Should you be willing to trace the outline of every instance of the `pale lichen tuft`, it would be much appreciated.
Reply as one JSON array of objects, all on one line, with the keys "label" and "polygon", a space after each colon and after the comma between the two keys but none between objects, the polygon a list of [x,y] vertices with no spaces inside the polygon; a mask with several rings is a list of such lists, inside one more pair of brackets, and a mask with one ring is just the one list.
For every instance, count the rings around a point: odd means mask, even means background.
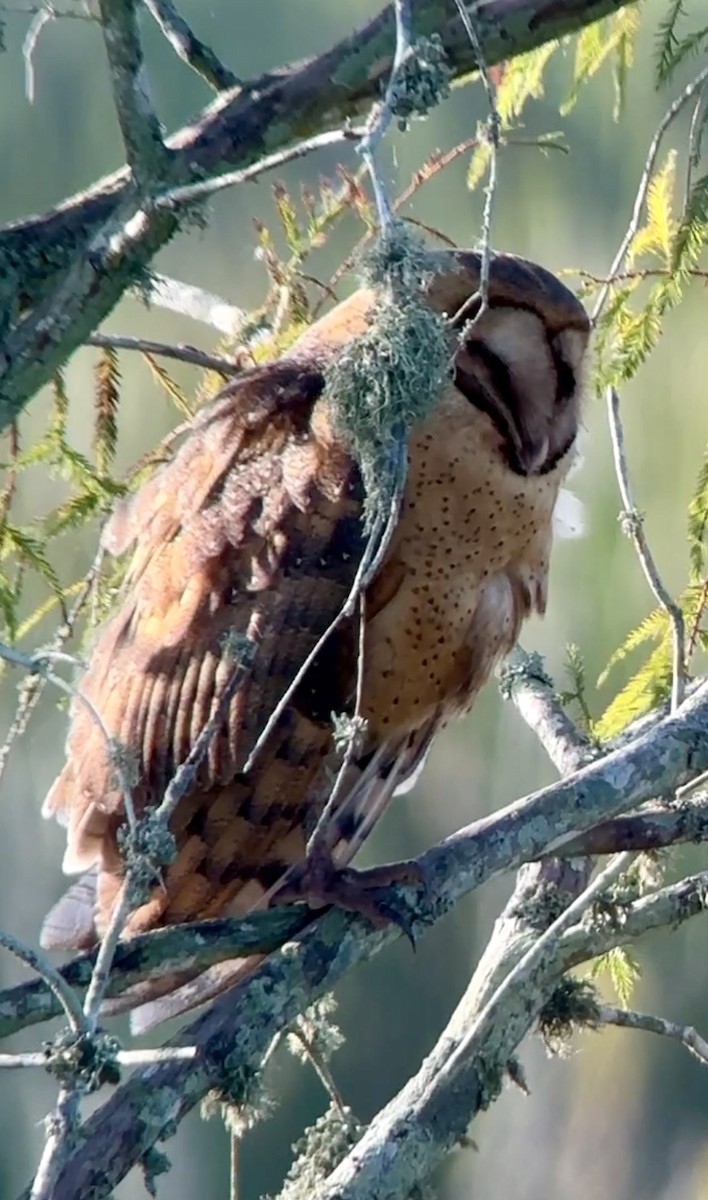
[{"label": "pale lichen tuft", "polygon": [[432,274],[430,258],[420,238],[399,222],[392,223],[362,264],[363,282],[377,293],[366,331],[348,343],[327,371],[327,387],[335,419],[360,467],[366,495],[365,515],[368,528],[390,505],[392,496],[401,484],[399,477],[401,450],[413,426],[425,420],[437,403],[450,370],[449,327],[443,315],[433,312],[426,303],[425,288]]}]

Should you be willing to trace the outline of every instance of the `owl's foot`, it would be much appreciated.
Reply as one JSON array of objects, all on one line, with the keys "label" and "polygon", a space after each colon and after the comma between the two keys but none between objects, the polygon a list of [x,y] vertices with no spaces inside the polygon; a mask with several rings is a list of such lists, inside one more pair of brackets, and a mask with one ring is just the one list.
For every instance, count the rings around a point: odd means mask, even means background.
[{"label": "owl's foot", "polygon": [[313,909],[333,905],[364,915],[376,928],[384,928],[392,923],[398,926],[415,947],[411,909],[397,903],[386,891],[393,885],[409,885],[426,888],[426,877],[420,865],[413,859],[366,869],[338,868],[328,856],[316,851],[304,864],[299,878],[293,879],[274,897],[275,902],[305,900]]}]

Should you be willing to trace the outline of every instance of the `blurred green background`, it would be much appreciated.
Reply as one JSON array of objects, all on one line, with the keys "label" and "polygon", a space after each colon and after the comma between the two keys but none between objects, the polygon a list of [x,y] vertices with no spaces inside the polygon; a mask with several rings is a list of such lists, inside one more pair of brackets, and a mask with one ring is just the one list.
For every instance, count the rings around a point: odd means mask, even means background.
[{"label": "blurred green background", "polygon": [[[583,1036],[565,1060],[549,1061],[537,1040],[522,1048],[531,1097],[511,1087],[471,1131],[479,1149],[458,1152],[435,1181],[446,1199],[544,1199],[695,1200],[708,1195],[708,1074],[680,1048],[635,1032]],[[612,82],[606,69],[583,90],[578,108],[565,120],[557,112],[570,83],[570,54],[553,62],[545,99],[527,106],[525,137],[562,129],[571,153],[545,156],[527,146],[502,152],[492,242],[558,269],[575,266],[603,274],[624,230],[651,134],[670,97],[653,92],[652,39],[666,0],[644,4],[644,25],[621,122],[612,123]],[[79,21],[55,21],[42,34],[34,58],[37,90],[33,106],[26,100],[21,45],[29,18],[7,15],[7,50],[0,61],[0,160],[4,165],[0,221],[45,210],[123,162],[98,27]],[[429,935],[414,956],[403,943],[360,970],[339,988],[340,1018],[347,1040],[333,1064],[343,1096],[362,1120],[368,1120],[419,1065],[456,1002],[512,884],[508,879],[483,889]],[[686,580],[685,510],[708,437],[708,325],[705,293],[701,288],[671,317],[652,361],[623,396],[627,443],[637,501],[665,580],[677,592]],[[526,630],[525,645],[539,648],[560,680],[566,642],[578,642],[586,658],[593,708],[599,714],[616,683],[596,694],[593,684],[616,644],[653,607],[633,553],[617,525],[618,502],[602,405],[588,398],[583,466],[571,485],[586,504],[588,528],[583,539],[556,544],[548,618]],[[397,802],[371,840],[366,858],[380,860],[413,854],[468,821],[550,781],[553,771],[527,728],[490,685],[472,717],[442,736],[414,796]],[[62,833],[39,818],[42,799],[61,762],[65,717],[48,694],[14,755],[3,784],[0,850],[0,922],[28,942],[35,943],[43,914],[61,890]],[[318,51],[379,9],[379,0],[210,0],[181,0],[183,13],[232,69],[245,76]],[[253,216],[275,224],[269,180],[218,197],[209,229],[182,236],[159,256],[158,269],[209,288],[246,308],[264,297],[266,277],[254,254]],[[688,928],[641,945],[637,1005],[708,1031],[708,924],[694,921]],[[242,1194],[247,1200],[278,1189],[295,1137],[327,1104],[312,1071],[282,1054],[275,1070],[281,1103],[273,1116],[247,1137],[242,1156]],[[55,1086],[39,1072],[0,1073],[0,1197],[11,1197],[24,1185],[41,1151],[42,1118],[54,1102]],[[220,1125],[191,1117],[168,1147],[174,1170],[160,1181],[157,1195],[179,1200],[221,1200],[227,1191],[227,1138]],[[428,121],[393,139],[386,163],[393,188],[401,189],[427,154],[472,135],[485,110],[480,87],[460,88]],[[120,417],[121,461],[130,463],[176,421],[173,409],[140,360],[123,355],[124,399]],[[420,191],[410,211],[465,246],[476,242],[482,197],[466,191],[464,158]],[[145,19],[146,47],[159,114],[169,130],[189,120],[211,97]],[[207,329],[128,299],[111,317],[107,329],[211,346],[216,337]],[[91,443],[88,399],[96,353],[82,350],[67,369],[73,436],[81,447]],[[17,507],[26,520],[57,502],[63,487],[35,471],[22,476]],[[93,556],[94,540],[67,536],[53,550],[62,579],[76,578]],[[338,155],[326,152],[279,173],[288,186],[334,174]],[[350,219],[310,268],[325,277],[356,233]],[[0,728],[9,727],[16,702],[15,679],[4,675],[0,700]],[[43,426],[48,399],[39,397],[23,420],[24,445]],[[116,1190],[116,1200],[142,1197],[145,1187],[136,1173]],[[685,871],[703,861],[703,851],[679,851],[670,869]],[[0,958],[0,986],[23,977],[16,963]],[[35,1048],[44,1030],[33,1030],[14,1047]],[[686,121],[678,124],[668,144],[685,145]],[[174,372],[187,388],[197,378],[189,367]],[[693,0],[688,10],[705,15],[705,0]]]}]

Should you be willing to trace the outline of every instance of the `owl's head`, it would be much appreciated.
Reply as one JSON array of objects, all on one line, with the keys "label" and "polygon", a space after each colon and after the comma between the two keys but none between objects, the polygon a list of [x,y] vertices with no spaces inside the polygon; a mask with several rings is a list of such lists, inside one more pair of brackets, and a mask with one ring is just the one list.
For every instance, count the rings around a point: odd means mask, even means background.
[{"label": "owl's head", "polygon": [[549,272],[531,262],[509,255],[495,255],[491,261],[487,310],[471,325],[480,305],[479,300],[469,301],[479,290],[480,256],[476,252],[455,251],[445,254],[446,266],[432,280],[428,295],[431,306],[447,314],[459,331],[469,328],[454,357],[454,383],[468,400],[488,415],[501,435],[503,452],[511,469],[522,475],[543,474],[552,470],[572,449],[578,432],[584,366],[590,331],[589,316],[574,294]]},{"label": "owl's head", "polygon": [[[523,475],[548,473],[571,451],[578,431],[583,372],[590,331],[589,317],[577,297],[549,271],[522,258],[504,253],[491,257],[487,308],[459,342],[459,337],[479,311],[479,300],[472,301],[480,288],[481,254],[470,250],[445,250],[430,252],[431,278],[426,295],[431,308],[446,315],[451,321],[451,353],[455,384],[471,403],[487,414],[500,434],[502,452],[512,470]],[[299,339],[290,354],[324,361],[349,340],[362,333],[370,321],[374,294],[362,288],[319,320]]]}]

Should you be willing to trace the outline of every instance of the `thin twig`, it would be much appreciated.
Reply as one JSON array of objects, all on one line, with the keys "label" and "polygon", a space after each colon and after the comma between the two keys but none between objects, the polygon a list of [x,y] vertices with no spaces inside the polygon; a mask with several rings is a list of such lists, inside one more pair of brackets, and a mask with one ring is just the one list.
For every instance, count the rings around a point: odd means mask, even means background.
[{"label": "thin twig", "polygon": [[126,872],[126,876],[112,910],[109,923],[100,943],[91,979],[85,995],[83,1009],[89,1029],[94,1033],[98,1026],[101,1005],[103,1001],[116,947],[134,905],[132,893],[132,874],[129,867]]},{"label": "thin twig", "polygon": [[[484,204],[480,245],[481,260],[479,289],[468,299],[455,316],[457,322],[479,302],[479,306],[471,325],[479,320],[488,307],[489,283],[491,256],[491,222],[497,183],[497,163],[501,126],[501,122],[496,99],[496,89],[491,79],[484,56],[481,43],[473,18],[462,0],[455,0],[460,17],[474,51],[487,99],[489,110],[486,129],[487,140],[490,148],[489,175],[484,193]],[[463,338],[469,330],[465,329],[462,333]]]},{"label": "thin twig", "polygon": [[[0,751],[0,783],[6,768],[12,746],[16,740],[24,734],[32,714],[48,682],[46,676],[35,672],[25,676],[24,687],[14,718]],[[58,629],[51,645],[52,650],[59,650],[71,637],[77,620],[93,591],[94,584],[98,576],[104,555],[103,549],[100,547],[81,585],[79,593],[63,624]]]},{"label": "thin twig", "polygon": [[332,789],[307,843],[306,852],[308,858],[316,857],[318,853],[325,853],[331,819],[335,813],[355,752],[360,748],[362,739],[365,734],[365,728],[361,714],[362,710],[366,631],[365,616],[365,600],[362,592],[359,596],[358,611],[358,641],[354,711],[352,718],[348,719],[349,723],[342,760]]},{"label": "thin twig", "polygon": [[696,649],[699,635],[701,632],[701,624],[708,605],[708,575],[701,586],[701,590],[696,611],[693,618],[690,629],[687,649],[686,653],[687,663],[691,661],[693,655]]},{"label": "thin twig", "polygon": [[111,347],[117,349],[153,354],[198,366],[221,374],[225,378],[229,378],[243,369],[242,365],[237,359],[209,354],[189,345],[165,343],[132,336],[97,334],[92,334],[86,340],[87,345],[98,347]]},{"label": "thin twig", "polygon": [[55,995],[62,1007],[72,1031],[76,1033],[84,1030],[86,1026],[81,1005],[74,991],[66,982],[61,974],[44,955],[27,946],[12,934],[0,928],[0,945],[12,953],[40,976]]},{"label": "thin twig", "polygon": [[[393,202],[393,212],[397,213],[402,206],[409,201],[422,186],[460,156],[477,145],[478,139],[474,137],[461,142],[450,150],[443,153],[435,151],[412,176],[408,185]],[[341,278],[351,270],[362,251],[375,235],[373,229],[367,229],[348,256],[344,258],[329,279],[328,287],[332,289],[337,285]],[[314,305],[313,318],[318,316],[324,302],[323,300]],[[346,195],[346,184],[342,189],[342,195]],[[355,176],[355,181],[359,178]]]},{"label": "thin twig", "polygon": [[308,1035],[306,1024],[306,1019],[303,1015],[293,1026],[289,1032],[289,1036],[294,1038],[299,1042],[336,1110],[343,1116],[345,1111],[345,1106],[332,1072],[323,1054],[319,1052],[313,1041]]},{"label": "thin twig", "polygon": [[[250,665],[250,648],[244,646],[224,687],[213,714],[200,733],[187,758],[180,766],[173,777],[160,804],[149,816],[155,826],[159,824],[166,829],[177,805],[194,784],[197,772],[214,738],[223,724],[228,708]],[[91,979],[84,1001],[84,1012],[92,1030],[96,1028],[116,948],[133,906],[133,884],[134,870],[128,862],[124,882],[113,909],[108,927],[101,941]]]},{"label": "thin twig", "polygon": [[[23,4],[15,4],[2,0],[0,4],[0,15],[34,16],[46,10],[48,6],[46,2],[38,4],[31,3]],[[90,11],[86,3],[84,7],[79,9],[70,9],[58,8],[52,2],[51,6],[53,19],[75,19],[99,24],[100,20],[98,14]]]},{"label": "thin twig", "polygon": [[248,167],[227,173],[216,178],[201,181],[196,183],[172,188],[157,195],[152,204],[157,208],[176,208],[211,196],[229,187],[256,180],[264,173],[296,160],[317,150],[346,142],[359,142],[365,132],[359,127],[346,127],[315,135],[262,158]]},{"label": "thin twig", "polygon": [[579,921],[586,911],[631,864],[635,856],[632,851],[616,854],[590,883],[544,931],[508,973],[487,1002],[472,1026],[456,1048],[445,1070],[450,1072],[462,1058],[473,1053],[479,1053],[484,1043],[484,1037],[498,1010],[508,995],[517,989],[522,989],[544,958],[551,957],[562,935]]},{"label": "thin twig", "polygon": [[33,105],[35,97],[35,81],[34,56],[39,38],[44,27],[54,19],[56,15],[51,4],[51,2],[37,9],[24,38],[22,50],[25,68],[25,94],[29,103]]},{"label": "thin twig", "polygon": [[379,105],[373,108],[366,130],[359,146],[359,153],[367,169],[370,178],[377,211],[380,233],[386,233],[391,225],[392,215],[386,189],[377,167],[376,154],[381,141],[392,120],[396,87],[401,68],[411,49],[411,0],[393,0],[396,26],[396,41],[394,57],[385,96]]},{"label": "thin twig", "polygon": [[[197,1047],[167,1047],[162,1047],[131,1050],[120,1050],[114,1055],[114,1060],[119,1066],[128,1068],[139,1067],[164,1062],[194,1059],[197,1053]],[[0,1053],[0,1070],[10,1070],[32,1068],[47,1068],[48,1057],[44,1052],[25,1052],[21,1053]]]},{"label": "thin twig", "polygon": [[682,221],[685,221],[692,188],[692,177],[694,167],[698,165],[698,160],[700,153],[700,137],[699,133],[701,126],[699,119],[703,103],[703,97],[700,93],[696,99],[689,127],[688,148],[686,166],[685,188]]},{"label": "thin twig", "polygon": [[[651,278],[670,278],[670,271],[666,268],[637,268],[637,269],[621,271],[614,275],[598,276],[584,269],[577,269],[566,273],[576,275],[582,280],[593,284],[610,286],[618,282],[629,282],[635,280],[639,281]],[[692,277],[708,280],[708,270],[697,268],[689,268],[686,273]],[[559,274],[566,274],[565,270]]]},{"label": "thin twig", "polygon": [[40,675],[74,700],[84,706],[101,733],[121,790],[127,819],[132,828],[135,824],[135,814],[130,785],[125,771],[122,765],[120,753],[115,754],[116,740],[110,733],[101,714],[91,699],[76,685],[69,683],[49,668],[47,663],[54,659],[69,663],[75,667],[81,665],[80,661],[74,656],[50,648],[45,652],[41,650],[31,654],[26,654],[0,642],[0,658],[12,665],[22,668],[31,675]]},{"label": "thin twig", "polygon": [[671,702],[673,712],[684,698],[686,680],[685,637],[685,623],[682,610],[673,600],[662,581],[644,533],[642,516],[634,505],[631,490],[621,417],[619,395],[613,387],[607,387],[607,398],[608,417],[616,475],[623,507],[620,518],[623,529],[632,540],[643,572],[654,597],[667,614],[671,623],[673,646],[673,665]]},{"label": "thin twig", "polygon": [[8,430],[10,449],[10,462],[6,470],[6,481],[0,497],[0,535],[4,531],[15,496],[17,485],[18,474],[16,464],[20,449],[20,440],[18,423],[13,421]]},{"label": "thin twig", "polygon": [[217,91],[239,86],[241,82],[237,76],[222,64],[212,49],[198,39],[186,21],[178,12],[170,0],[143,0],[145,6],[157,23],[165,37],[179,58],[183,61]]},{"label": "thin twig", "polygon": [[552,762],[561,775],[566,775],[590,762],[598,754],[587,738],[568,716],[558,698],[551,679],[546,675],[540,655],[527,653],[521,646],[517,645],[498,670],[500,691],[512,700],[527,725],[535,733]]},{"label": "thin twig", "polygon": [[80,1094],[78,1089],[67,1085],[61,1085],[55,1110],[46,1120],[47,1133],[40,1162],[30,1191],[30,1200],[50,1200],[67,1150],[71,1143],[72,1136],[78,1124],[80,1108]]},{"label": "thin twig", "polygon": [[343,620],[352,616],[356,610],[360,597],[378,570],[388,548],[399,514],[405,475],[405,458],[406,448],[402,440],[395,448],[396,460],[393,473],[394,481],[389,499],[388,511],[383,511],[381,505],[373,521],[362,557],[348,596],[337,613],[300,666],[295,676],[268,717],[243,768],[243,773],[248,774],[253,768],[262,750],[280,719],[285,708],[324,646]]},{"label": "thin twig", "polygon": [[179,803],[194,785],[198,770],[213,740],[218,733],[226,718],[232,699],[251,667],[255,642],[248,640],[237,653],[230,675],[226,682],[210,719],[204,726],[192,747],[188,756],[175,773],[155,814],[156,819],[167,822],[171,817]]},{"label": "thin twig", "polygon": [[682,1025],[654,1015],[631,1010],[627,1010],[603,1003],[598,1005],[597,1019],[599,1023],[616,1025],[620,1027],[646,1031],[678,1041],[706,1066],[708,1066],[708,1042],[698,1034],[694,1027]]},{"label": "thin twig", "polygon": [[[708,840],[708,806],[705,796],[695,796],[690,804],[677,804],[672,796],[672,803],[660,807],[644,808],[636,815],[623,816],[601,823],[584,833],[553,845],[552,856],[559,858],[574,858],[580,855],[594,856],[614,853],[624,850],[655,850],[686,843],[696,844]],[[708,780],[708,776],[691,781],[691,791],[697,790]],[[678,789],[676,796],[683,800],[689,789]]]},{"label": "thin twig", "polygon": [[657,128],[650,144],[635,199],[630,221],[613,260],[608,275],[608,281],[601,290],[597,298],[591,314],[591,321],[594,326],[597,322],[607,301],[613,280],[621,270],[632,242],[637,232],[650,182],[653,176],[656,161],[663,137],[675,118],[689,102],[702,88],[708,79],[708,67],[706,67],[688,84],[668,108]]},{"label": "thin twig", "polygon": [[691,795],[708,784],[708,769],[697,775],[685,784],[676,789],[676,797],[682,800]]}]

